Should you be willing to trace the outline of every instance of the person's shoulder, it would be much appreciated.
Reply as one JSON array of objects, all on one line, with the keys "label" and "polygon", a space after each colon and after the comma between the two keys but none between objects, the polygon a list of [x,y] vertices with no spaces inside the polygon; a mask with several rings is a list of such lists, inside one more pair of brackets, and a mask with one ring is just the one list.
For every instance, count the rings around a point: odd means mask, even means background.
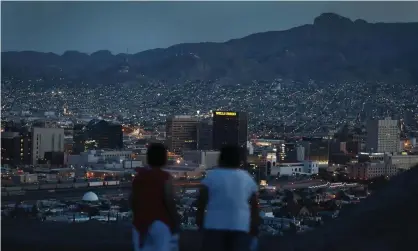
[{"label": "person's shoulder", "polygon": [[239,174],[245,177],[250,177],[251,179],[251,176],[247,170],[240,169],[236,169]]},{"label": "person's shoulder", "polygon": [[217,175],[222,172],[222,169],[218,167],[215,167],[211,169],[206,171],[206,177],[211,176]]},{"label": "person's shoulder", "polygon": [[140,179],[144,178],[144,175],[145,177],[147,173],[147,169],[145,168],[140,168],[136,169],[136,174],[134,176],[133,181],[134,183],[139,181]]},{"label": "person's shoulder", "polygon": [[218,168],[214,168],[210,170],[208,170],[207,169],[206,174],[205,176],[201,182],[202,186],[203,185],[209,186],[218,180],[219,175],[223,175],[221,174],[221,170]]},{"label": "person's shoulder", "polygon": [[148,175],[150,170],[148,169],[150,168],[140,168],[136,170],[135,179],[142,179],[142,178],[147,176]]},{"label": "person's shoulder", "polygon": [[253,185],[256,185],[256,183],[254,179],[250,174],[248,171],[240,169],[239,171],[240,175],[242,175],[243,178],[249,183]]},{"label": "person's shoulder", "polygon": [[169,172],[162,169],[157,169],[159,170],[158,172],[160,173],[164,180],[172,180],[172,176]]},{"label": "person's shoulder", "polygon": [[213,169],[211,175],[225,175],[236,176],[243,177],[250,176],[248,172],[244,170],[236,168],[216,168],[218,169]]}]

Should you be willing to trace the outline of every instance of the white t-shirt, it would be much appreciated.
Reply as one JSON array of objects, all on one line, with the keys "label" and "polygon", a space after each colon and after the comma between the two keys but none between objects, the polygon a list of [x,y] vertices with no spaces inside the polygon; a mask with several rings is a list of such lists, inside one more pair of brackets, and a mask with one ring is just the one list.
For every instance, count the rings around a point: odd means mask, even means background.
[{"label": "white t-shirt", "polygon": [[201,183],[208,187],[208,194],[209,200],[206,208],[206,212],[204,220],[204,228],[207,229],[232,230],[249,232],[250,228],[250,219],[251,211],[249,203],[250,196],[258,191],[258,186],[254,180],[247,171],[237,169],[217,168],[208,172],[206,177]]}]

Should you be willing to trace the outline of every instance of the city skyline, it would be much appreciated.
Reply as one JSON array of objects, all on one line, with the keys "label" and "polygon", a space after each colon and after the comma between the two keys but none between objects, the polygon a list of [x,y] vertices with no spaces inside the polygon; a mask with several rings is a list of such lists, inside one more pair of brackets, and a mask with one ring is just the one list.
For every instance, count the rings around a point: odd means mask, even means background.
[{"label": "city skyline", "polygon": [[[226,247],[253,250],[364,250],[382,247],[387,251],[412,246],[410,230],[415,224],[416,201],[418,170],[418,2],[159,2],[1,2],[1,146],[2,218],[7,230],[2,232],[5,250],[92,249],[155,249],[150,244],[158,244],[158,249],[195,250],[204,247],[210,251]],[[214,236],[217,247],[209,245]],[[154,236],[156,222],[160,231]],[[400,215],[394,208],[403,208]]]},{"label": "city skyline", "polygon": [[125,53],[128,48],[130,53],[135,53],[149,49],[162,48],[181,43],[206,42],[223,42],[231,39],[243,37],[255,33],[276,30],[284,30],[313,22],[314,18],[325,12],[332,12],[349,18],[353,20],[363,19],[369,22],[417,22],[418,18],[415,14],[418,9],[418,2],[264,2],[260,3],[250,2],[175,2],[55,2],[2,2],[2,51],[27,50],[46,52],[62,53],[68,50],[77,50],[82,52],[91,53],[102,49],[109,50],[113,53]]}]

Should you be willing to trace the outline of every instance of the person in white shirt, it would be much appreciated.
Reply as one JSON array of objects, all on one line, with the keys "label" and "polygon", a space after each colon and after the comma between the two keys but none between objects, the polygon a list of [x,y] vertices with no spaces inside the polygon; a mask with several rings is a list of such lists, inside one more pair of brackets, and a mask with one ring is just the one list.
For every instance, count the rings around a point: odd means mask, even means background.
[{"label": "person in white shirt", "polygon": [[219,167],[208,172],[206,177],[201,183],[202,185],[197,202],[197,223],[203,234],[202,251],[211,251],[215,250],[220,251],[243,251],[250,250],[251,246],[252,238],[258,235],[259,220],[258,201],[257,197],[258,187],[256,183],[247,171],[239,169],[240,163],[240,148],[237,146],[226,146],[222,148],[219,160]]}]

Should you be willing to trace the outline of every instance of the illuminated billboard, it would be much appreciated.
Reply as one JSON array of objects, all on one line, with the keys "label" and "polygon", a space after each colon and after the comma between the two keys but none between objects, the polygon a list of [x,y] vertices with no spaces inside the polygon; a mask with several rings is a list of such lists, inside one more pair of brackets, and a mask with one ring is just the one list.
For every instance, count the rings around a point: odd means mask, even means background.
[{"label": "illuminated billboard", "polygon": [[230,112],[219,111],[215,112],[215,115],[222,116],[237,116],[237,113],[235,112]]}]

